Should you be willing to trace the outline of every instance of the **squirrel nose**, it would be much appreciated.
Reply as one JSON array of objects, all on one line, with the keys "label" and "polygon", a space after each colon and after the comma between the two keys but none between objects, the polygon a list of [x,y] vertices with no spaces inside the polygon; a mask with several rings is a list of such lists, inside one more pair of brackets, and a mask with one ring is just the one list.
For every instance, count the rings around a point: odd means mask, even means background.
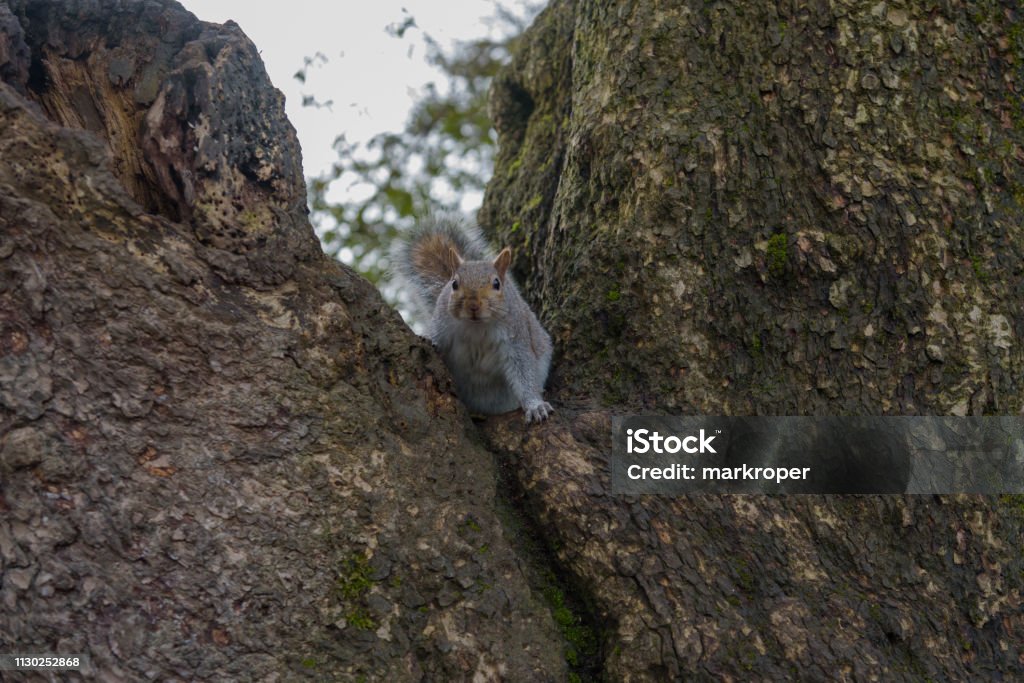
[{"label": "squirrel nose", "polygon": [[470,312],[474,314],[479,313],[480,309],[480,303],[475,301],[470,301],[467,305]]}]

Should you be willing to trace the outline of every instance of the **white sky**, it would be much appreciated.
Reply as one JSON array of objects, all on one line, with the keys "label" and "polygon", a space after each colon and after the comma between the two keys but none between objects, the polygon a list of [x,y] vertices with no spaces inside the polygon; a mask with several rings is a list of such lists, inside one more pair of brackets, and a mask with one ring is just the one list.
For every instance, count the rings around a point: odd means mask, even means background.
[{"label": "white sky", "polygon": [[[332,145],[336,137],[344,132],[349,142],[364,142],[378,132],[402,130],[416,93],[429,81],[445,82],[443,75],[424,61],[423,31],[449,49],[455,42],[487,35],[491,27],[483,22],[495,12],[494,0],[374,0],[370,2],[331,2],[323,0],[290,0],[286,2],[253,2],[249,0],[179,0],[201,20],[220,23],[232,18],[258,47],[272,83],[286,95],[286,113],[298,132],[306,178],[316,176],[329,169],[336,158]],[[292,78],[308,58],[319,52],[328,58],[325,66],[309,68],[305,85]],[[420,30],[410,29],[401,40],[385,32],[387,25],[400,25],[411,14]],[[303,95],[314,95],[318,101],[333,100],[331,108],[302,107]],[[505,5],[516,9],[520,2],[509,0]]]}]

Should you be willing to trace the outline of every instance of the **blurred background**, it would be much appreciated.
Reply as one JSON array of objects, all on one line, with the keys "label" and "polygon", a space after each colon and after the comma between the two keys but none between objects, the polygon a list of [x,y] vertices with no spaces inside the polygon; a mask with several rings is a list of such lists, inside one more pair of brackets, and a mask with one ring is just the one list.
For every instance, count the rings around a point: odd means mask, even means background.
[{"label": "blurred background", "polygon": [[496,138],[487,115],[486,97],[491,78],[508,59],[518,37],[544,4],[527,0],[458,0],[443,2],[424,0],[378,0],[372,3],[340,3],[317,0],[295,0],[282,4],[253,3],[245,0],[181,0],[201,20],[218,23],[234,20],[258,47],[273,84],[285,94],[287,115],[297,130],[302,149],[312,220],[325,250],[379,285],[392,303],[400,298],[386,280],[388,247],[397,231],[408,227],[416,216],[432,210],[458,210],[472,219],[482,200],[484,187],[491,174]]}]

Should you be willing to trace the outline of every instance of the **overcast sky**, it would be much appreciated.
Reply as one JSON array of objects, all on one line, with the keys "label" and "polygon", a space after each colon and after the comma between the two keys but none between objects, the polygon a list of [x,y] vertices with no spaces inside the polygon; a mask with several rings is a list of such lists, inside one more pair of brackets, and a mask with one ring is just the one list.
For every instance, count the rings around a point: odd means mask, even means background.
[{"label": "overcast sky", "polygon": [[[343,132],[350,142],[363,141],[382,131],[399,131],[403,127],[416,93],[429,81],[442,81],[440,73],[424,62],[423,31],[448,48],[454,41],[486,36],[490,28],[484,21],[495,13],[493,0],[375,0],[371,2],[330,2],[322,0],[292,0],[270,3],[247,0],[179,0],[200,19],[220,23],[232,18],[258,47],[273,84],[287,95],[287,114],[299,133],[306,177],[315,176],[330,168],[336,157],[331,144]],[[292,77],[303,65],[303,59],[320,52],[328,59],[325,66],[309,69],[305,85]],[[409,30],[402,40],[386,33],[386,26],[400,24],[411,14],[420,30]],[[314,95],[319,101],[334,100],[330,108],[302,107],[302,95]],[[505,6],[518,7],[516,0],[509,0]]]}]

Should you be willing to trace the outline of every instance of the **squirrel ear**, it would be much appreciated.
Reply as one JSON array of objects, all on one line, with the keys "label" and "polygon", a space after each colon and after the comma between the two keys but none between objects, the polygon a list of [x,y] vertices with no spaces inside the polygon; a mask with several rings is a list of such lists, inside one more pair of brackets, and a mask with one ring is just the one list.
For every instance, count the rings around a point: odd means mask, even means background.
[{"label": "squirrel ear", "polygon": [[512,258],[510,247],[505,247],[499,254],[493,263],[493,265],[500,279],[504,279]]},{"label": "squirrel ear", "polygon": [[462,264],[463,260],[454,247],[450,247],[445,259],[445,267],[447,268],[449,276],[453,276]]}]

